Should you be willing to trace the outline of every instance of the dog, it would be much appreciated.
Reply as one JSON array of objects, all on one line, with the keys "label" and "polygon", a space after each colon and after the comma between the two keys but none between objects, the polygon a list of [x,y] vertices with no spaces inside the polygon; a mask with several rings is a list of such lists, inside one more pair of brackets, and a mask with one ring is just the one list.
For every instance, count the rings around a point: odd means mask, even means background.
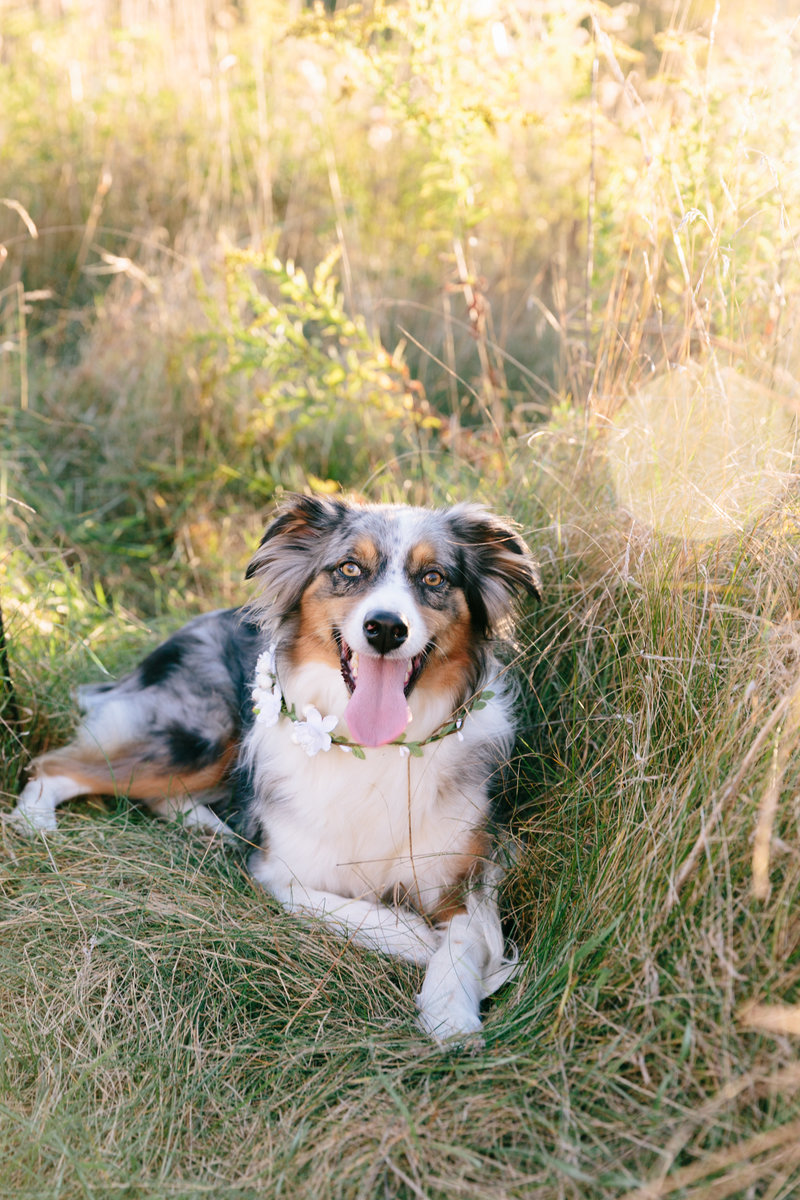
[{"label": "dog", "polygon": [[436,510],[294,495],[279,506],[245,574],[259,585],[257,597],[242,609],[217,611],[193,620],[149,655],[127,677],[78,689],[83,721],[72,743],[37,758],[11,818],[26,830],[54,830],[56,806],[82,794],[126,794],[159,815],[257,846],[247,863],[253,879],[292,914],[318,919],[355,943],[426,966],[417,1004],[421,1028],[439,1044],[479,1034],[481,1001],[516,973],[516,951],[506,954],[495,893],[497,876],[488,829],[491,785],[513,745],[515,692],[495,647],[519,597],[540,594],[539,570],[523,540],[509,524],[472,503]]}]

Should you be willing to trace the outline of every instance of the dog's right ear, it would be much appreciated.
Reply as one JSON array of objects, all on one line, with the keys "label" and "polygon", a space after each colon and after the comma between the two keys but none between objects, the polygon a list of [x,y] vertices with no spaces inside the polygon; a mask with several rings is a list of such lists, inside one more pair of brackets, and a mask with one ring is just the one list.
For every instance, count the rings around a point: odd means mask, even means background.
[{"label": "dog's right ear", "polygon": [[308,582],[318,571],[324,558],[327,539],[343,525],[351,506],[343,499],[295,495],[287,498],[280,506],[265,532],[258,548],[246,570],[246,579],[257,578],[261,584],[263,599],[267,604],[285,612],[297,605]]},{"label": "dog's right ear", "polygon": [[315,548],[321,538],[338,528],[350,507],[344,500],[293,495],[283,501],[265,531],[256,553],[247,568],[245,577],[249,579],[263,570],[267,556],[264,550],[274,543],[280,543],[282,553],[307,553]]}]

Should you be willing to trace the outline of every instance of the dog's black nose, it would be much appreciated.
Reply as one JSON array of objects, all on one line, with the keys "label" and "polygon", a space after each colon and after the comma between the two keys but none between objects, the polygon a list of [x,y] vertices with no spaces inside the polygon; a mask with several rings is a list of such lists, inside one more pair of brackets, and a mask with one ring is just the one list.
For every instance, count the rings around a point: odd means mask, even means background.
[{"label": "dog's black nose", "polygon": [[367,615],[363,624],[364,633],[369,645],[383,655],[401,646],[407,639],[409,632],[405,617],[397,613],[381,611],[375,611]]}]

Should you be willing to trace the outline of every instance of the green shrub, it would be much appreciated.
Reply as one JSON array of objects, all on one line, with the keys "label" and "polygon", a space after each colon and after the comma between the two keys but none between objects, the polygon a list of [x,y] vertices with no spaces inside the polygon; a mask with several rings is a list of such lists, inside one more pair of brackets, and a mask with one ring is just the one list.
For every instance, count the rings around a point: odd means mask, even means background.
[{"label": "green shrub", "polygon": [[268,497],[280,486],[301,489],[310,481],[318,488],[365,488],[374,469],[397,475],[397,457],[425,456],[431,433],[441,425],[398,355],[391,356],[368,330],[364,316],[347,312],[334,270],[339,255],[334,251],[308,278],[301,269],[262,252],[231,252],[226,259],[227,310],[224,335],[210,335],[221,342],[215,358],[217,380],[239,397],[241,416],[240,452],[243,460],[255,464],[249,486],[253,493]]}]

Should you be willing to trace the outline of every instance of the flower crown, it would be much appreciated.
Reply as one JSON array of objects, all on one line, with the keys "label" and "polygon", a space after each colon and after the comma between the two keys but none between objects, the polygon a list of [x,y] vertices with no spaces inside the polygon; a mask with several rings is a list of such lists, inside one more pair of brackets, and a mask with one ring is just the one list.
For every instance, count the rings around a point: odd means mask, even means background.
[{"label": "flower crown", "polygon": [[[360,759],[366,759],[365,747],[333,732],[338,723],[336,715],[323,716],[315,706],[310,704],[303,707],[303,720],[298,716],[293,705],[289,709],[283,696],[278,679],[276,661],[276,644],[274,643],[257,658],[254,686],[252,692],[256,722],[268,727],[273,726],[284,716],[293,722],[292,741],[302,747],[310,758],[322,751],[327,752],[334,745]],[[471,712],[483,709],[495,693],[484,689],[457,709],[449,721],[441,725],[428,737],[419,741],[407,741],[404,734],[387,744],[397,746],[402,757],[422,757],[424,746],[455,733],[459,741],[464,741],[462,728],[465,717]]]}]

